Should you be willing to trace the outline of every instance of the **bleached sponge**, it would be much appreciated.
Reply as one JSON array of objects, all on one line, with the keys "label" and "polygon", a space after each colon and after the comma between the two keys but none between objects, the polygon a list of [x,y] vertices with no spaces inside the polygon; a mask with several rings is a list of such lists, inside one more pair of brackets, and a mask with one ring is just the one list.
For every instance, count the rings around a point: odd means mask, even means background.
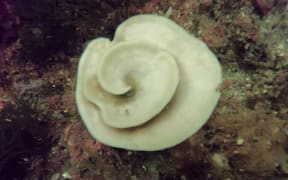
[{"label": "bleached sponge", "polygon": [[76,93],[76,101],[81,117],[92,136],[101,142],[110,146],[133,150],[151,151],[164,149],[180,143],[192,135],[208,120],[216,105],[220,95],[217,88],[221,82],[221,67],[216,57],[203,42],[190,34],[177,24],[165,17],[153,15],[139,15],[130,18],[117,27],[113,42],[106,38],[98,38],[90,42],[81,57],[78,70]]}]

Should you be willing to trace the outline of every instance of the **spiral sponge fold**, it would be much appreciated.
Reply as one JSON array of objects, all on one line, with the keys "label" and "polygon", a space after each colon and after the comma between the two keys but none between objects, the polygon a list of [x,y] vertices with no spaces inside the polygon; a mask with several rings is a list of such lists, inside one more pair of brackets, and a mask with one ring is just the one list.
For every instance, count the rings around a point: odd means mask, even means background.
[{"label": "spiral sponge fold", "polygon": [[212,113],[221,94],[216,90],[222,80],[221,67],[216,57],[201,40],[197,39],[171,20],[165,17],[154,15],[138,15],[130,18],[118,26],[113,41],[106,38],[96,38],[90,42],[80,58],[78,69],[76,92],[76,101],[79,113],[84,123],[93,137],[103,143],[115,147],[132,150],[151,151],[160,150],[171,147],[180,143],[192,135],[203,126]]}]

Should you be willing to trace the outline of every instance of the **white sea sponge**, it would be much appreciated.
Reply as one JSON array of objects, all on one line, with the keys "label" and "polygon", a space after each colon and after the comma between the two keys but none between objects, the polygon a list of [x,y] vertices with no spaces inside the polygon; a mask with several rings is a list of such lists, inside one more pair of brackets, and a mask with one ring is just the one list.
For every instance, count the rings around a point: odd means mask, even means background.
[{"label": "white sea sponge", "polygon": [[76,101],[81,117],[92,136],[103,143],[112,146],[132,150],[152,151],[164,149],[180,143],[192,135],[208,120],[218,101],[220,94],[217,89],[222,80],[220,64],[215,56],[202,41],[194,37],[177,24],[165,17],[154,15],[138,15],[128,19],[117,27],[113,42],[106,38],[98,38],[90,42],[82,55],[79,63],[76,92]]}]

